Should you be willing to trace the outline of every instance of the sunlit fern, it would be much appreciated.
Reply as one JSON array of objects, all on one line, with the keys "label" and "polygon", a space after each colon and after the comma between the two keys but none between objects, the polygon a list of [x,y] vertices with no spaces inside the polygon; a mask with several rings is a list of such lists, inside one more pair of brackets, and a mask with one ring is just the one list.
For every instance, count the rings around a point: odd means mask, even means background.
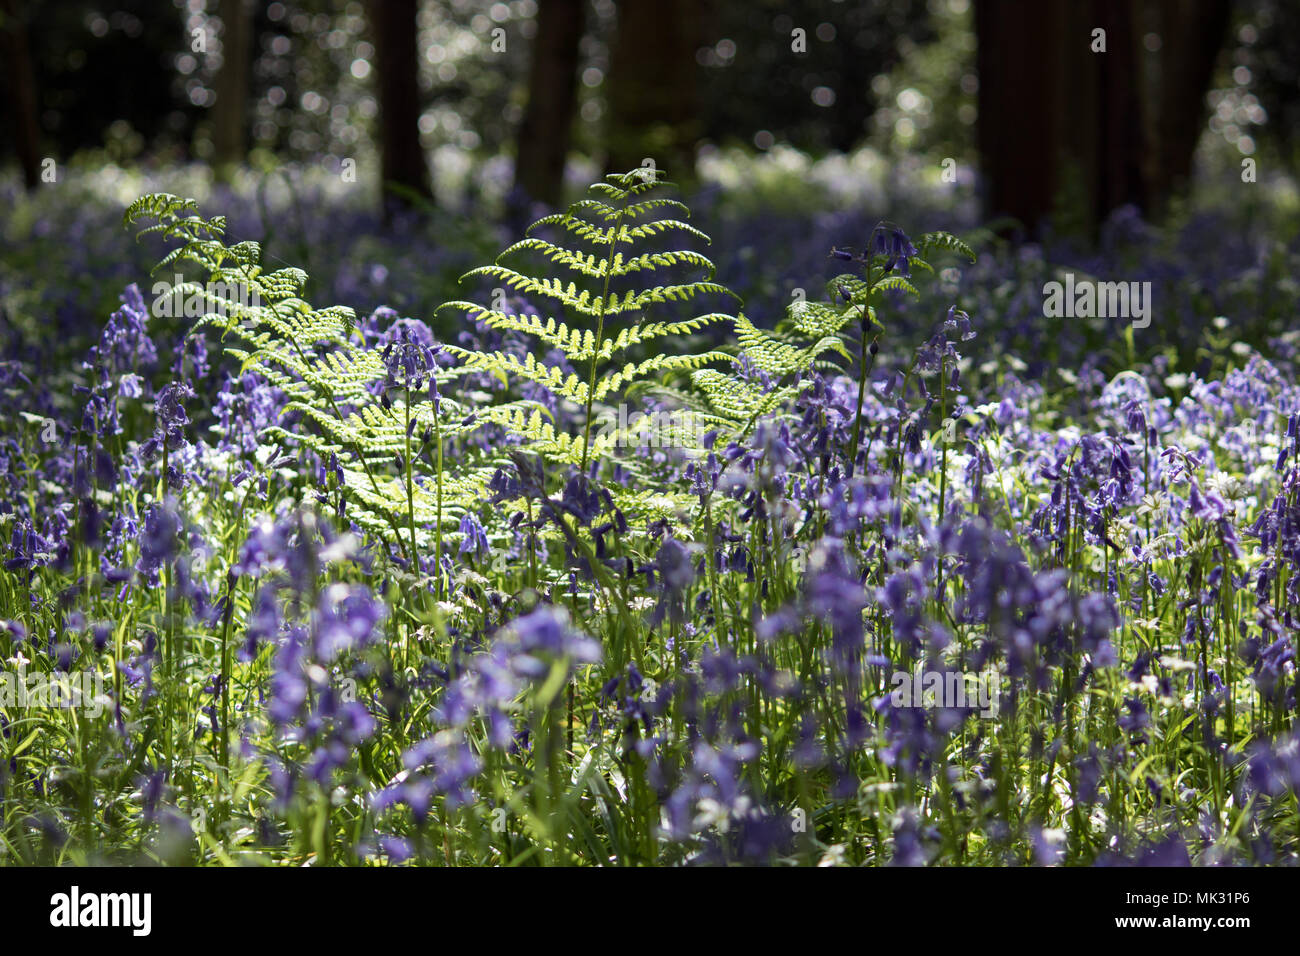
[{"label": "sunlit fern", "polygon": [[[451,444],[488,425],[500,425],[522,449],[558,466],[580,465],[615,454],[622,437],[606,429],[592,434],[596,413],[634,386],[730,359],[724,352],[704,351],[675,355],[646,351],[672,336],[678,341],[730,316],[718,313],[646,321],[646,313],[656,305],[687,302],[700,295],[731,295],[725,287],[711,281],[713,264],[697,251],[641,249],[650,237],[676,235],[708,240],[681,219],[655,218],[662,209],[688,210],[678,201],[645,195],[664,184],[637,172],[595,184],[593,192],[605,198],[581,201],[564,214],[544,217],[532,229],[554,224],[580,246],[571,249],[532,235],[503,252],[502,259],[535,249],[566,269],[564,277],[534,276],[499,264],[475,271],[531,296],[544,296],[573,315],[574,326],[532,315],[515,315],[466,303],[449,303],[494,327],[532,337],[542,354],[556,348],[587,374],[565,376],[530,352],[524,356],[447,347],[460,361],[455,369],[439,369],[440,411],[430,402],[400,393],[381,403],[373,392],[386,373],[382,356],[355,331],[355,314],[346,307],[315,309],[301,297],[308,275],[298,268],[264,271],[257,242],[225,243],[225,218],[202,219],[193,201],[160,193],[132,203],[123,218],[128,225],[152,219],[139,235],[159,234],[176,245],[161,259],[158,270],[188,262],[201,268],[205,281],[184,283],[178,291],[208,304],[193,330],[218,330],[227,353],[288,395],[287,411],[297,412],[303,425],[291,432],[279,423],[265,430],[264,441],[301,443],[327,461],[336,456],[349,502],[349,516],[364,528],[419,550],[427,545],[439,516],[450,540],[462,512],[482,509],[491,475],[507,461],[504,448],[460,455],[432,476],[433,462],[413,458],[410,437],[436,427],[440,442]],[[584,409],[583,427],[576,432],[557,426],[541,403],[517,398],[496,404],[467,406],[450,385],[471,371],[491,371],[508,379],[532,381]],[[635,485],[620,491],[620,505],[630,512],[650,517],[672,514],[680,501]],[[707,278],[667,285],[627,281],[675,267],[704,270]],[[674,429],[669,421],[656,439],[684,447],[699,444],[698,430]],[[400,455],[420,477],[409,484],[392,463]],[[598,295],[578,285],[585,280],[601,285]],[[580,242],[594,243],[598,252],[583,251]],[[625,464],[636,471],[634,455]]]},{"label": "sunlit fern", "polygon": [[[296,442],[316,452],[325,462],[336,456],[349,502],[349,516],[366,530],[393,538],[402,548],[412,543],[402,537],[402,525],[414,525],[414,547],[425,546],[441,513],[442,524],[452,530],[465,509],[480,506],[495,463],[481,460],[440,474],[441,508],[434,485],[427,477],[409,486],[393,466],[396,455],[412,455],[409,436],[436,427],[442,442],[453,442],[494,420],[509,421],[526,410],[509,404],[476,417],[456,399],[444,396],[435,422],[434,403],[400,394],[382,403],[371,389],[386,376],[380,351],[367,347],[355,329],[355,312],[344,306],[315,309],[300,296],[308,275],[298,268],[264,271],[258,242],[224,243],[225,217],[201,218],[193,200],[157,193],[134,202],[124,214],[125,224],[154,219],[139,235],[158,234],[178,245],[165,255],[155,271],[189,261],[207,274],[204,282],[185,282],[178,289],[185,298],[200,297],[208,307],[194,325],[194,331],[210,328],[219,332],[226,352],[287,394],[286,412],[299,412],[306,427],[290,431],[277,423],[262,436],[269,442]],[[439,369],[435,374],[443,391],[463,371]],[[426,477],[431,470],[427,464],[418,469]]]},{"label": "sunlit fern", "polygon": [[[176,244],[160,261],[158,270],[189,262],[205,272],[205,281],[182,284],[181,295],[201,298],[209,307],[193,328],[219,330],[227,352],[289,396],[286,411],[298,412],[304,428],[269,427],[263,438],[272,443],[298,442],[326,460],[337,458],[352,518],[360,526],[418,551],[445,532],[452,541],[461,513],[481,509],[492,474],[508,462],[504,448],[474,453],[463,440],[474,430],[497,424],[519,447],[561,470],[617,458],[634,480],[643,466],[627,434],[596,423],[617,419],[613,404],[651,392],[694,415],[687,424],[670,414],[654,418],[645,439],[658,447],[697,451],[711,430],[728,439],[742,437],[760,417],[788,407],[799,394],[798,374],[829,359],[848,358],[843,330],[856,319],[877,323],[868,298],[885,289],[917,290],[898,275],[867,284],[850,274],[831,281],[829,302],[795,302],[778,330],[764,331],[744,317],[717,312],[651,318],[649,312],[707,296],[735,296],[713,279],[714,263],[693,248],[646,248],[657,237],[708,242],[707,235],[685,222],[689,209],[677,200],[651,194],[667,184],[640,170],[607,177],[564,213],[545,216],[492,264],[466,274],[497,282],[527,297],[545,300],[562,317],[519,314],[466,301],[445,303],[492,328],[515,333],[534,343],[523,355],[446,346],[460,365],[437,370],[440,404],[401,393],[380,402],[375,393],[386,372],[382,356],[356,332],[354,311],[343,306],[315,309],[301,297],[308,275],[298,268],[263,271],[257,242],[224,243],[225,219],[199,217],[194,201],[162,193],[145,196],[127,208],[125,223],[153,220],[139,235],[156,234]],[[468,406],[451,386],[468,372],[490,372],[511,383],[532,382],[582,410],[576,429],[556,423],[543,403],[512,396],[496,404]],[[657,484],[635,481],[615,489],[620,508],[646,518],[670,516],[690,503]],[[733,326],[725,350],[682,348],[718,322]],[[436,432],[439,449],[453,444],[466,453],[439,464],[419,457],[428,445],[411,437]],[[923,236],[918,250],[947,249],[971,255],[968,247],[946,233]],[[564,271],[558,277],[520,264],[527,252]],[[702,270],[704,278],[655,284],[659,273]],[[578,373],[566,373],[538,357],[556,349]],[[911,265],[933,272],[920,254]],[[682,351],[671,355],[662,349],[670,342]],[[399,455],[410,472],[392,467]],[[558,242],[533,233],[553,231]]]},{"label": "sunlit fern", "polygon": [[[439,308],[457,310],[495,330],[519,334],[531,343],[526,355],[447,346],[466,367],[494,374],[515,385],[529,381],[581,410],[578,429],[571,434],[537,411],[498,417],[528,452],[537,453],[553,466],[586,468],[593,462],[618,456],[632,474],[639,469],[638,457],[618,451],[636,443],[607,423],[620,420],[614,406],[645,389],[714,365],[731,363],[732,355],[718,349],[666,351],[668,341],[677,349],[715,323],[734,321],[727,313],[711,312],[685,317],[650,317],[655,308],[669,309],[705,296],[735,298],[728,288],[713,281],[715,265],[701,253],[689,248],[653,249],[645,246],[655,238],[708,242],[708,236],[685,221],[690,212],[682,202],[653,194],[668,184],[643,170],[609,176],[591,187],[591,196],[570,206],[566,212],[545,216],[528,228],[526,236],[503,251],[494,264],[473,270],[464,277],[498,283],[492,306],[469,301],[450,301]],[[698,428],[676,427],[670,415],[655,420],[654,434],[639,436],[660,447],[698,448],[703,438]],[[554,314],[515,314],[504,307],[505,288]],[[557,350],[576,371],[567,374],[538,356]],[[632,488],[620,503],[643,509],[648,499]],[[704,275],[689,281],[680,277],[683,269]]]},{"label": "sunlit fern", "polygon": [[[910,280],[898,274],[874,278],[870,285],[860,276],[844,273],[827,282],[827,301],[810,301],[800,296],[788,306],[786,316],[773,331],[758,328],[743,315],[736,319],[736,364],[754,374],[740,375],[702,368],[691,375],[693,389],[675,391],[675,398],[690,405],[723,435],[741,439],[762,417],[783,411],[795,413],[795,400],[803,388],[798,376],[812,369],[835,372],[844,371],[841,361],[852,362],[849,339],[868,335],[868,329],[882,329],[872,297],[887,291],[899,291],[918,296],[919,292]],[[925,256],[934,251],[953,251],[974,260],[974,251],[960,239],[946,232],[933,232],[920,237],[916,245],[918,254],[909,258],[910,267],[931,274],[934,270]]]}]

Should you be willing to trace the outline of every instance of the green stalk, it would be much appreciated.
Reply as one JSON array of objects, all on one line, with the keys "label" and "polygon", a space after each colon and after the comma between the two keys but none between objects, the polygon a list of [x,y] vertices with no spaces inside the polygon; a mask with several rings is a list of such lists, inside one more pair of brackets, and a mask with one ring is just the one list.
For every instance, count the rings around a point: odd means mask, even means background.
[{"label": "green stalk", "polygon": [[[411,551],[412,557],[418,560],[418,549],[413,499],[413,471],[411,455],[411,447],[410,390],[408,382],[404,389],[404,409],[405,425],[404,430],[405,454],[403,460],[405,475],[405,483],[408,502],[408,519]],[[413,565],[413,572],[418,575],[419,571],[418,565]]]},{"label": "green stalk", "polygon": [[229,687],[231,676],[230,638],[235,592],[237,585],[237,577],[232,570],[227,573],[226,607],[223,612],[223,619],[221,645],[221,747],[221,767],[229,774]]},{"label": "green stalk", "polygon": [[[164,629],[163,644],[163,671],[166,682],[164,693],[164,744],[168,775],[174,774],[172,729],[173,719],[174,669],[174,644],[172,632],[171,574],[170,562],[162,568]],[[160,506],[165,508],[169,489],[169,445],[164,435],[162,463]]]},{"label": "green stalk", "polygon": [[861,435],[866,384],[869,370],[867,364],[868,352],[867,333],[870,314],[870,294],[874,287],[871,277],[871,266],[868,260],[867,267],[867,291],[862,307],[859,363],[860,377],[856,409],[856,417],[849,461],[849,474],[852,475],[855,468]]},{"label": "green stalk", "polygon": [[586,404],[583,449],[580,470],[585,477],[589,458],[590,434],[592,419],[592,410],[596,380],[597,366],[603,341],[603,327],[612,275],[614,252],[618,241],[625,209],[620,209],[612,228],[603,268],[604,276],[603,288],[588,382],[588,392]]},{"label": "green stalk", "polygon": [[435,471],[436,489],[435,561],[439,583],[439,593],[442,594],[442,582],[441,559],[443,548],[443,481],[444,463],[443,459],[444,451],[440,428],[439,410],[435,402],[433,410],[435,441],[436,441],[436,467]]},{"label": "green stalk", "polygon": [[[947,395],[946,372],[946,351],[941,354],[940,377],[939,383],[941,407],[940,434],[941,450],[939,503],[937,522],[942,525],[946,512],[947,458],[948,449],[947,432]],[[935,602],[942,602],[943,574],[943,555],[939,553],[936,564]]]}]

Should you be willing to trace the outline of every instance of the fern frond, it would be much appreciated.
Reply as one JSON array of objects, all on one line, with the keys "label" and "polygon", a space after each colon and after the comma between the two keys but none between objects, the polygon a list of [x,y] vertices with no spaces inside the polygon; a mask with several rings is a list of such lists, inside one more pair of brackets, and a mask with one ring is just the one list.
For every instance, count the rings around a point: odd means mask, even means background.
[{"label": "fern frond", "polygon": [[974,251],[967,243],[950,233],[941,231],[924,234],[915,244],[920,255],[924,258],[929,258],[927,254],[929,250],[936,249],[954,252],[964,256],[972,263],[976,261],[977,257]]},{"label": "fern frond", "polygon": [[919,296],[919,291],[904,277],[897,275],[888,275],[876,281],[874,285],[873,291],[905,291],[915,296]]},{"label": "fern frond", "polygon": [[584,404],[590,392],[587,383],[581,381],[575,373],[566,374],[559,368],[547,365],[532,353],[528,353],[523,359],[512,353],[505,353],[498,350],[490,353],[466,349],[452,345],[446,345],[447,350],[461,359],[467,367],[521,378],[545,387],[560,397]]},{"label": "fern frond", "polygon": [[[458,309],[490,328],[524,335],[535,347],[522,357],[508,352],[448,347],[465,368],[489,372],[506,382],[524,382],[544,387],[558,398],[586,408],[585,431],[578,443],[556,431],[553,423],[540,424],[533,415],[498,416],[496,420],[531,452],[556,465],[584,464],[591,455],[613,451],[600,434],[591,439],[596,403],[614,401],[622,393],[718,362],[731,362],[731,356],[717,350],[673,355],[626,354],[666,336],[691,334],[732,317],[716,312],[679,319],[640,321],[636,318],[654,306],[674,307],[704,295],[736,297],[726,286],[712,281],[717,269],[705,255],[688,248],[637,251],[637,244],[670,233],[709,242],[707,235],[684,221],[690,210],[678,200],[648,194],[665,184],[641,170],[610,176],[590,188],[594,197],[575,202],[566,212],[541,217],[491,265],[471,270],[464,279],[486,278],[530,298],[543,298],[565,318],[515,314],[459,300],[439,307]],[[651,284],[635,280],[672,268],[703,271],[704,278]],[[564,276],[540,274],[513,257],[528,253],[567,270]],[[582,375],[569,374],[537,357],[539,348],[559,350],[570,365],[584,370]],[[649,218],[673,210],[682,218]],[[543,237],[538,231],[553,226],[556,233]]]},{"label": "fern frond", "polygon": [[704,353],[673,356],[659,355],[639,363],[628,363],[619,371],[602,377],[597,383],[594,395],[595,400],[600,401],[631,383],[640,380],[650,372],[675,372],[695,370],[711,362],[732,360],[731,356],[722,352],[708,352]]}]

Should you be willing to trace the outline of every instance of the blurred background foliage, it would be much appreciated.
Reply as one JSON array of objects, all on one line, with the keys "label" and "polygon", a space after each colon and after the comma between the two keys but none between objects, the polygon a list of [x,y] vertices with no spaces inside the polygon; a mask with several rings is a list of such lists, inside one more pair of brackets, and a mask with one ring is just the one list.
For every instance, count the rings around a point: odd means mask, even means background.
[{"label": "blurred background foliage", "polygon": [[[313,274],[309,292],[365,310],[382,302],[423,315],[456,293],[455,278],[514,235],[529,215],[575,198],[592,176],[653,160],[685,189],[720,251],[720,276],[747,298],[751,316],[773,322],[797,288],[820,294],[830,244],[858,245],[881,217],[1001,237],[1046,242],[1054,262],[1098,263],[1116,251],[1114,218],[1166,226],[1169,247],[1195,241],[1179,230],[1194,222],[1218,260],[1170,266],[1165,278],[1227,271],[1241,289],[1295,261],[1300,105],[1300,5],[1286,0],[1050,0],[1032,5],[1004,0],[749,0],[274,0],[0,0],[1,136],[0,324],[67,328],[100,320],[124,282],[140,278],[148,252],[89,252],[125,203],[149,188],[186,192],[230,215],[232,235],[265,240],[268,252]],[[56,261],[66,266],[58,284],[35,278]],[[1200,313],[1223,307],[1208,293],[1197,300]],[[1093,50],[1095,27],[1106,29],[1106,50]],[[1245,160],[1258,184],[1243,185]]]},{"label": "blurred background foliage", "polygon": [[[62,0],[58,3],[2,0],[5,45],[28,56],[8,56],[0,121],[11,133],[0,144],[0,159],[23,162],[22,103],[30,93],[36,120],[34,156],[62,161],[89,150],[112,162],[248,161],[261,170],[289,160],[337,166],[350,157],[364,170],[386,145],[378,29],[389,29],[416,53],[397,84],[413,88],[415,140],[434,169],[524,154],[539,139],[562,142],[566,156],[616,168],[644,152],[689,182],[701,149],[739,147],[759,153],[784,145],[814,156],[871,146],[887,156],[953,157],[962,167],[996,160],[978,151],[979,110],[1006,90],[981,91],[977,55],[981,31],[990,55],[1000,61],[1016,59],[1018,30],[1040,30],[1036,46],[1052,57],[1059,42],[1090,57],[1087,23],[1114,23],[1104,61],[1110,73],[1132,74],[1126,100],[1145,101],[1146,146],[1159,139],[1164,120],[1190,111],[1209,152],[1220,147],[1294,171],[1300,159],[1300,7],[1285,0],[1187,0],[1196,10],[1155,0],[1132,4],[1051,2],[1024,7],[1004,0],[882,0],[868,4],[822,0],[756,0],[745,5],[708,0],[450,0],[444,2],[325,0],[255,3],[244,0]],[[1017,116],[1024,133],[1012,147],[1029,150],[1047,116]],[[1193,32],[1170,43],[1184,13],[1205,15]],[[521,137],[531,108],[549,111],[525,143]],[[377,12],[404,8],[412,15],[387,27]],[[1080,32],[1052,11],[1079,11]],[[555,98],[572,102],[538,104],[547,90],[565,88]],[[233,118],[236,137],[223,143],[220,128]],[[221,82],[233,72],[240,76],[225,96]],[[1198,58],[1209,66],[1181,69],[1182,60]]]}]

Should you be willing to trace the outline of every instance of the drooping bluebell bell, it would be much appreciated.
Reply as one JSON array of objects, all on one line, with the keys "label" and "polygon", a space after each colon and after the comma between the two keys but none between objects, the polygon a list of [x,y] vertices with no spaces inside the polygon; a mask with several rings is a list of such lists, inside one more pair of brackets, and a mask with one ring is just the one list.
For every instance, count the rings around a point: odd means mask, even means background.
[{"label": "drooping bluebell bell", "polygon": [[466,511],[460,522],[459,533],[463,536],[457,551],[462,555],[469,555],[481,559],[487,556],[491,550],[485,530],[476,515]]},{"label": "drooping bluebell bell", "polygon": [[191,386],[182,382],[173,382],[159,391],[155,407],[158,425],[158,433],[171,449],[180,448],[185,441],[185,427],[191,422],[184,406],[184,401],[195,398],[195,392]]},{"label": "drooping bluebell bell", "polygon": [[910,276],[910,258],[917,255],[918,251],[904,232],[896,226],[882,223],[873,230],[868,247],[871,256],[882,256],[886,258],[885,273],[897,271],[904,276]]}]

